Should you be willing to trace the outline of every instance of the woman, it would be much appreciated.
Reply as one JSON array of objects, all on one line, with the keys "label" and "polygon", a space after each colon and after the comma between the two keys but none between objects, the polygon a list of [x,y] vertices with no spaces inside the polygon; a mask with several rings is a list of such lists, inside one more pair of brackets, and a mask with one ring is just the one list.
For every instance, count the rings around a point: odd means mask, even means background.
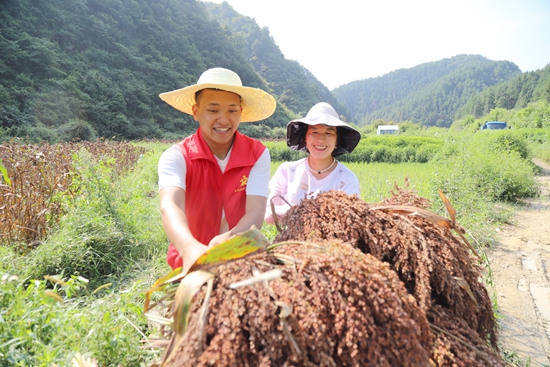
[{"label": "woman", "polygon": [[271,210],[272,203],[278,216],[284,215],[291,205],[298,204],[302,199],[314,197],[320,192],[332,190],[341,190],[351,195],[355,194],[359,196],[360,192],[359,182],[355,174],[342,164],[336,160],[335,156],[352,152],[359,142],[361,136],[359,132],[346,123],[340,120],[338,115],[330,104],[322,102],[312,107],[306,116],[301,119],[290,121],[287,126],[287,144],[292,150],[309,152],[308,157],[292,162],[286,162],[280,165],[269,184],[270,191],[265,219],[268,224],[275,224]]}]

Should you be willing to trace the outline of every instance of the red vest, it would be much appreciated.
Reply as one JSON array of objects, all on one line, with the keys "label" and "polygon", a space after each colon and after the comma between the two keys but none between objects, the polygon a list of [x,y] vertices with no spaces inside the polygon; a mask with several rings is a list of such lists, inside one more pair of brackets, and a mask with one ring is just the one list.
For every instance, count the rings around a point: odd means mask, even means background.
[{"label": "red vest", "polygon": [[[204,139],[199,128],[196,133],[181,141],[178,145],[185,159],[186,165],[186,198],[185,211],[191,232],[198,241],[207,245],[213,237],[219,234],[223,209],[230,229],[236,226],[245,213],[246,201],[246,188],[249,174],[252,167],[258,160],[264,151],[266,147],[258,141],[236,132],[234,138],[231,155],[224,173],[222,173],[217,161]],[[183,265],[181,257],[174,246],[170,244],[167,256],[167,262],[174,269]]]}]

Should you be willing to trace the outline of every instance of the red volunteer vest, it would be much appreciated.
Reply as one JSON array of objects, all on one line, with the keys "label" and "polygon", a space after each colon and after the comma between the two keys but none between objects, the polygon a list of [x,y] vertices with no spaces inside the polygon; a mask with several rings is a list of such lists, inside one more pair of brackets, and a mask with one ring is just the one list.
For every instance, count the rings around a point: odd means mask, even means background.
[{"label": "red volunteer vest", "polygon": [[[183,140],[178,145],[185,159],[186,165],[186,199],[185,210],[191,233],[200,242],[207,245],[213,237],[219,234],[223,209],[230,229],[234,227],[245,214],[246,200],[246,188],[250,170],[265,150],[265,145],[236,131],[230,159],[223,174],[212,152],[203,138],[199,127],[196,133]],[[183,266],[182,259],[174,246],[170,244],[167,255],[167,262],[174,269]]]}]

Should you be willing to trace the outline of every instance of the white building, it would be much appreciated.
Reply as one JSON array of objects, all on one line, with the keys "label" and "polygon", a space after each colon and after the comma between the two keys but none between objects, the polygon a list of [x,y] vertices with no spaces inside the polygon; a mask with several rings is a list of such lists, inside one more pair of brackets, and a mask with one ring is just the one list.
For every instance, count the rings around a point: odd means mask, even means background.
[{"label": "white building", "polygon": [[377,129],[377,135],[392,134],[397,134],[399,131],[399,127],[396,125],[379,125]]}]

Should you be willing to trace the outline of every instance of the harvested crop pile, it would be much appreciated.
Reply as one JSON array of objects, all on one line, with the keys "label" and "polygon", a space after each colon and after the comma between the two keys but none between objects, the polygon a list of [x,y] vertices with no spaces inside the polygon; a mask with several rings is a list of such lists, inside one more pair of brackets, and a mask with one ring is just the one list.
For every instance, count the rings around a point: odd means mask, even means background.
[{"label": "harvested crop pile", "polygon": [[[307,199],[289,210],[282,223],[287,228],[275,238],[275,242],[291,240],[314,241],[338,238],[390,265],[417,301],[422,310],[430,316],[430,312],[436,308],[444,311],[447,318],[433,317],[428,319],[442,329],[447,331],[446,325],[436,324],[451,318],[462,322],[468,328],[462,332],[468,340],[490,340],[492,347],[496,348],[496,322],[493,315],[491,301],[485,287],[480,281],[482,273],[481,267],[476,264],[476,259],[471,256],[465,244],[448,229],[436,223],[421,211],[401,210],[385,205],[369,205],[356,197],[347,195],[341,192],[333,191],[318,195],[316,199]],[[400,190],[394,197],[382,204],[424,203],[405,190]],[[448,359],[461,361],[461,355],[451,355]],[[463,361],[457,365],[471,366],[476,364]],[[446,350],[445,354],[461,348],[457,346]],[[450,343],[460,343],[451,338]]]},{"label": "harvested crop pile", "polygon": [[[406,190],[398,189],[391,198],[378,205],[370,205],[353,196],[334,191],[320,194],[314,199],[307,199],[289,210],[282,223],[284,229],[268,249],[209,270],[217,274],[209,283],[210,291],[200,290],[190,302],[189,322],[182,332],[172,332],[170,345],[166,349],[163,366],[466,366],[505,366],[496,347],[496,326],[488,293],[480,280],[482,270],[464,241],[454,235],[451,229],[461,230],[456,224],[423,209],[428,201]],[[234,289],[229,286],[242,280],[280,270],[280,277]],[[176,327],[182,318],[174,313]]]},{"label": "harvested crop pile", "polygon": [[[200,341],[199,314],[205,292],[200,293],[194,303],[188,330],[174,348],[171,358],[166,361],[166,366],[402,366],[428,366],[431,341],[428,323],[423,313],[389,266],[347,245],[335,241],[320,241],[317,245],[289,244],[276,248],[273,254],[264,252],[246,259],[220,266],[209,304],[208,321],[204,330],[205,336],[204,342]],[[263,273],[275,268],[282,269],[282,278],[235,289],[228,289],[229,284],[251,277],[254,266]],[[279,313],[288,307],[293,310],[282,322]],[[287,265],[282,265],[277,259],[286,259]]]},{"label": "harvested crop pile", "polygon": [[431,323],[433,338],[434,340],[432,353],[432,360],[436,366],[477,366],[481,367],[506,366],[496,349],[490,346],[486,339],[481,338],[464,320],[449,313],[447,309],[437,304],[433,309],[428,312],[428,318]]}]

